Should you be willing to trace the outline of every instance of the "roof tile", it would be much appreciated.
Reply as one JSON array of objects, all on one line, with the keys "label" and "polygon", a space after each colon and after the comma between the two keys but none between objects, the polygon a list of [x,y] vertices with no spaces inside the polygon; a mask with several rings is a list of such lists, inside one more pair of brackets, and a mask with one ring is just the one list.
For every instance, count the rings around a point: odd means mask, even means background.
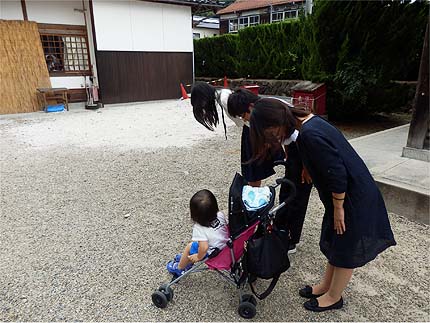
[{"label": "roof tile", "polygon": [[236,1],[227,7],[218,11],[216,15],[220,15],[230,13],[237,11],[242,11],[261,8],[267,7],[271,5],[277,5],[294,2],[301,2],[304,0],[236,0]]}]

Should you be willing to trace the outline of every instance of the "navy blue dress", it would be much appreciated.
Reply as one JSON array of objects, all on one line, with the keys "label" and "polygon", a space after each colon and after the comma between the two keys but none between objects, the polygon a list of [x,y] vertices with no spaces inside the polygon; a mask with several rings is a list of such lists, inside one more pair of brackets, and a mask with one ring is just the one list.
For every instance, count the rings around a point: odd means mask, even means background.
[{"label": "navy blue dress", "polygon": [[[380,253],[389,247],[396,244],[390,225],[383,198],[375,182],[365,164],[339,130],[320,117],[314,116],[302,125],[297,142],[301,157],[312,178],[314,184],[318,191],[325,208],[320,239],[320,249],[327,258],[331,265],[344,268],[354,268],[362,266],[375,258]],[[346,193],[344,204],[346,232],[342,235],[338,235],[334,229],[332,192],[337,193]]]}]

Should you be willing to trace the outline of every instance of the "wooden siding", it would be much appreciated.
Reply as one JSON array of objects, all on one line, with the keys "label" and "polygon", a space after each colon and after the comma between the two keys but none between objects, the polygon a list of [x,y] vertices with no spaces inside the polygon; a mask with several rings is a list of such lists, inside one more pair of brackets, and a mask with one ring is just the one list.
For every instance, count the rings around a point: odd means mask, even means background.
[{"label": "wooden siding", "polygon": [[106,104],[133,102],[164,99],[173,99],[181,97],[180,87],[180,83],[187,84],[192,83],[193,71],[192,53],[164,52],[130,52],[108,51],[97,51],[96,58],[100,89],[101,101]]},{"label": "wooden siding", "polygon": [[80,88],[82,89],[68,89],[68,101],[71,102],[83,102],[87,100],[87,96],[85,88]]}]

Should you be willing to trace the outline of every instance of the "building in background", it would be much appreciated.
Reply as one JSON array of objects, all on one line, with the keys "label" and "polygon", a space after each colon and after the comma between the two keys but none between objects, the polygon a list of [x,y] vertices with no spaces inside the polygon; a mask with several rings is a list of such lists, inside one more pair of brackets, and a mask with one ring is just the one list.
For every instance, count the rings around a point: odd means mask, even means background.
[{"label": "building in background", "polygon": [[0,20],[25,20],[37,22],[44,56],[52,87],[68,87],[71,101],[85,101],[85,85],[90,76],[95,85],[99,86],[102,103],[120,103],[175,98],[180,97],[180,83],[188,84],[193,82],[193,48],[192,11],[196,8],[203,9],[220,6],[212,1],[174,0],[145,1],[133,0],[70,0],[66,1],[56,0],[47,1],[33,0],[0,0]]},{"label": "building in background", "polygon": [[202,16],[193,16],[193,38],[195,39],[199,39],[203,38],[216,36],[219,35],[219,18],[212,17],[210,18]]},{"label": "building in background", "polygon": [[301,13],[311,12],[312,8],[312,1],[308,0],[260,0],[256,1],[242,0],[238,0],[225,8],[218,11],[217,14],[220,18],[220,34],[230,33],[234,33],[241,29],[251,26],[262,24],[277,22],[285,20],[298,18]]}]

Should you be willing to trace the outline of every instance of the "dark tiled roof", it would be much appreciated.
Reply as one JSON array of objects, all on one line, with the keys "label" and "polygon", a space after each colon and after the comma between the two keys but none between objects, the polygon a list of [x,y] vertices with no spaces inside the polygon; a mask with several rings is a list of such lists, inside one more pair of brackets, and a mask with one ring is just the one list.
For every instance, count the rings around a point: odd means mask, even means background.
[{"label": "dark tiled roof", "polygon": [[227,7],[218,11],[216,15],[220,15],[234,12],[238,11],[242,11],[255,9],[267,7],[271,5],[279,5],[294,2],[302,2],[305,0],[236,0],[234,3]]}]

